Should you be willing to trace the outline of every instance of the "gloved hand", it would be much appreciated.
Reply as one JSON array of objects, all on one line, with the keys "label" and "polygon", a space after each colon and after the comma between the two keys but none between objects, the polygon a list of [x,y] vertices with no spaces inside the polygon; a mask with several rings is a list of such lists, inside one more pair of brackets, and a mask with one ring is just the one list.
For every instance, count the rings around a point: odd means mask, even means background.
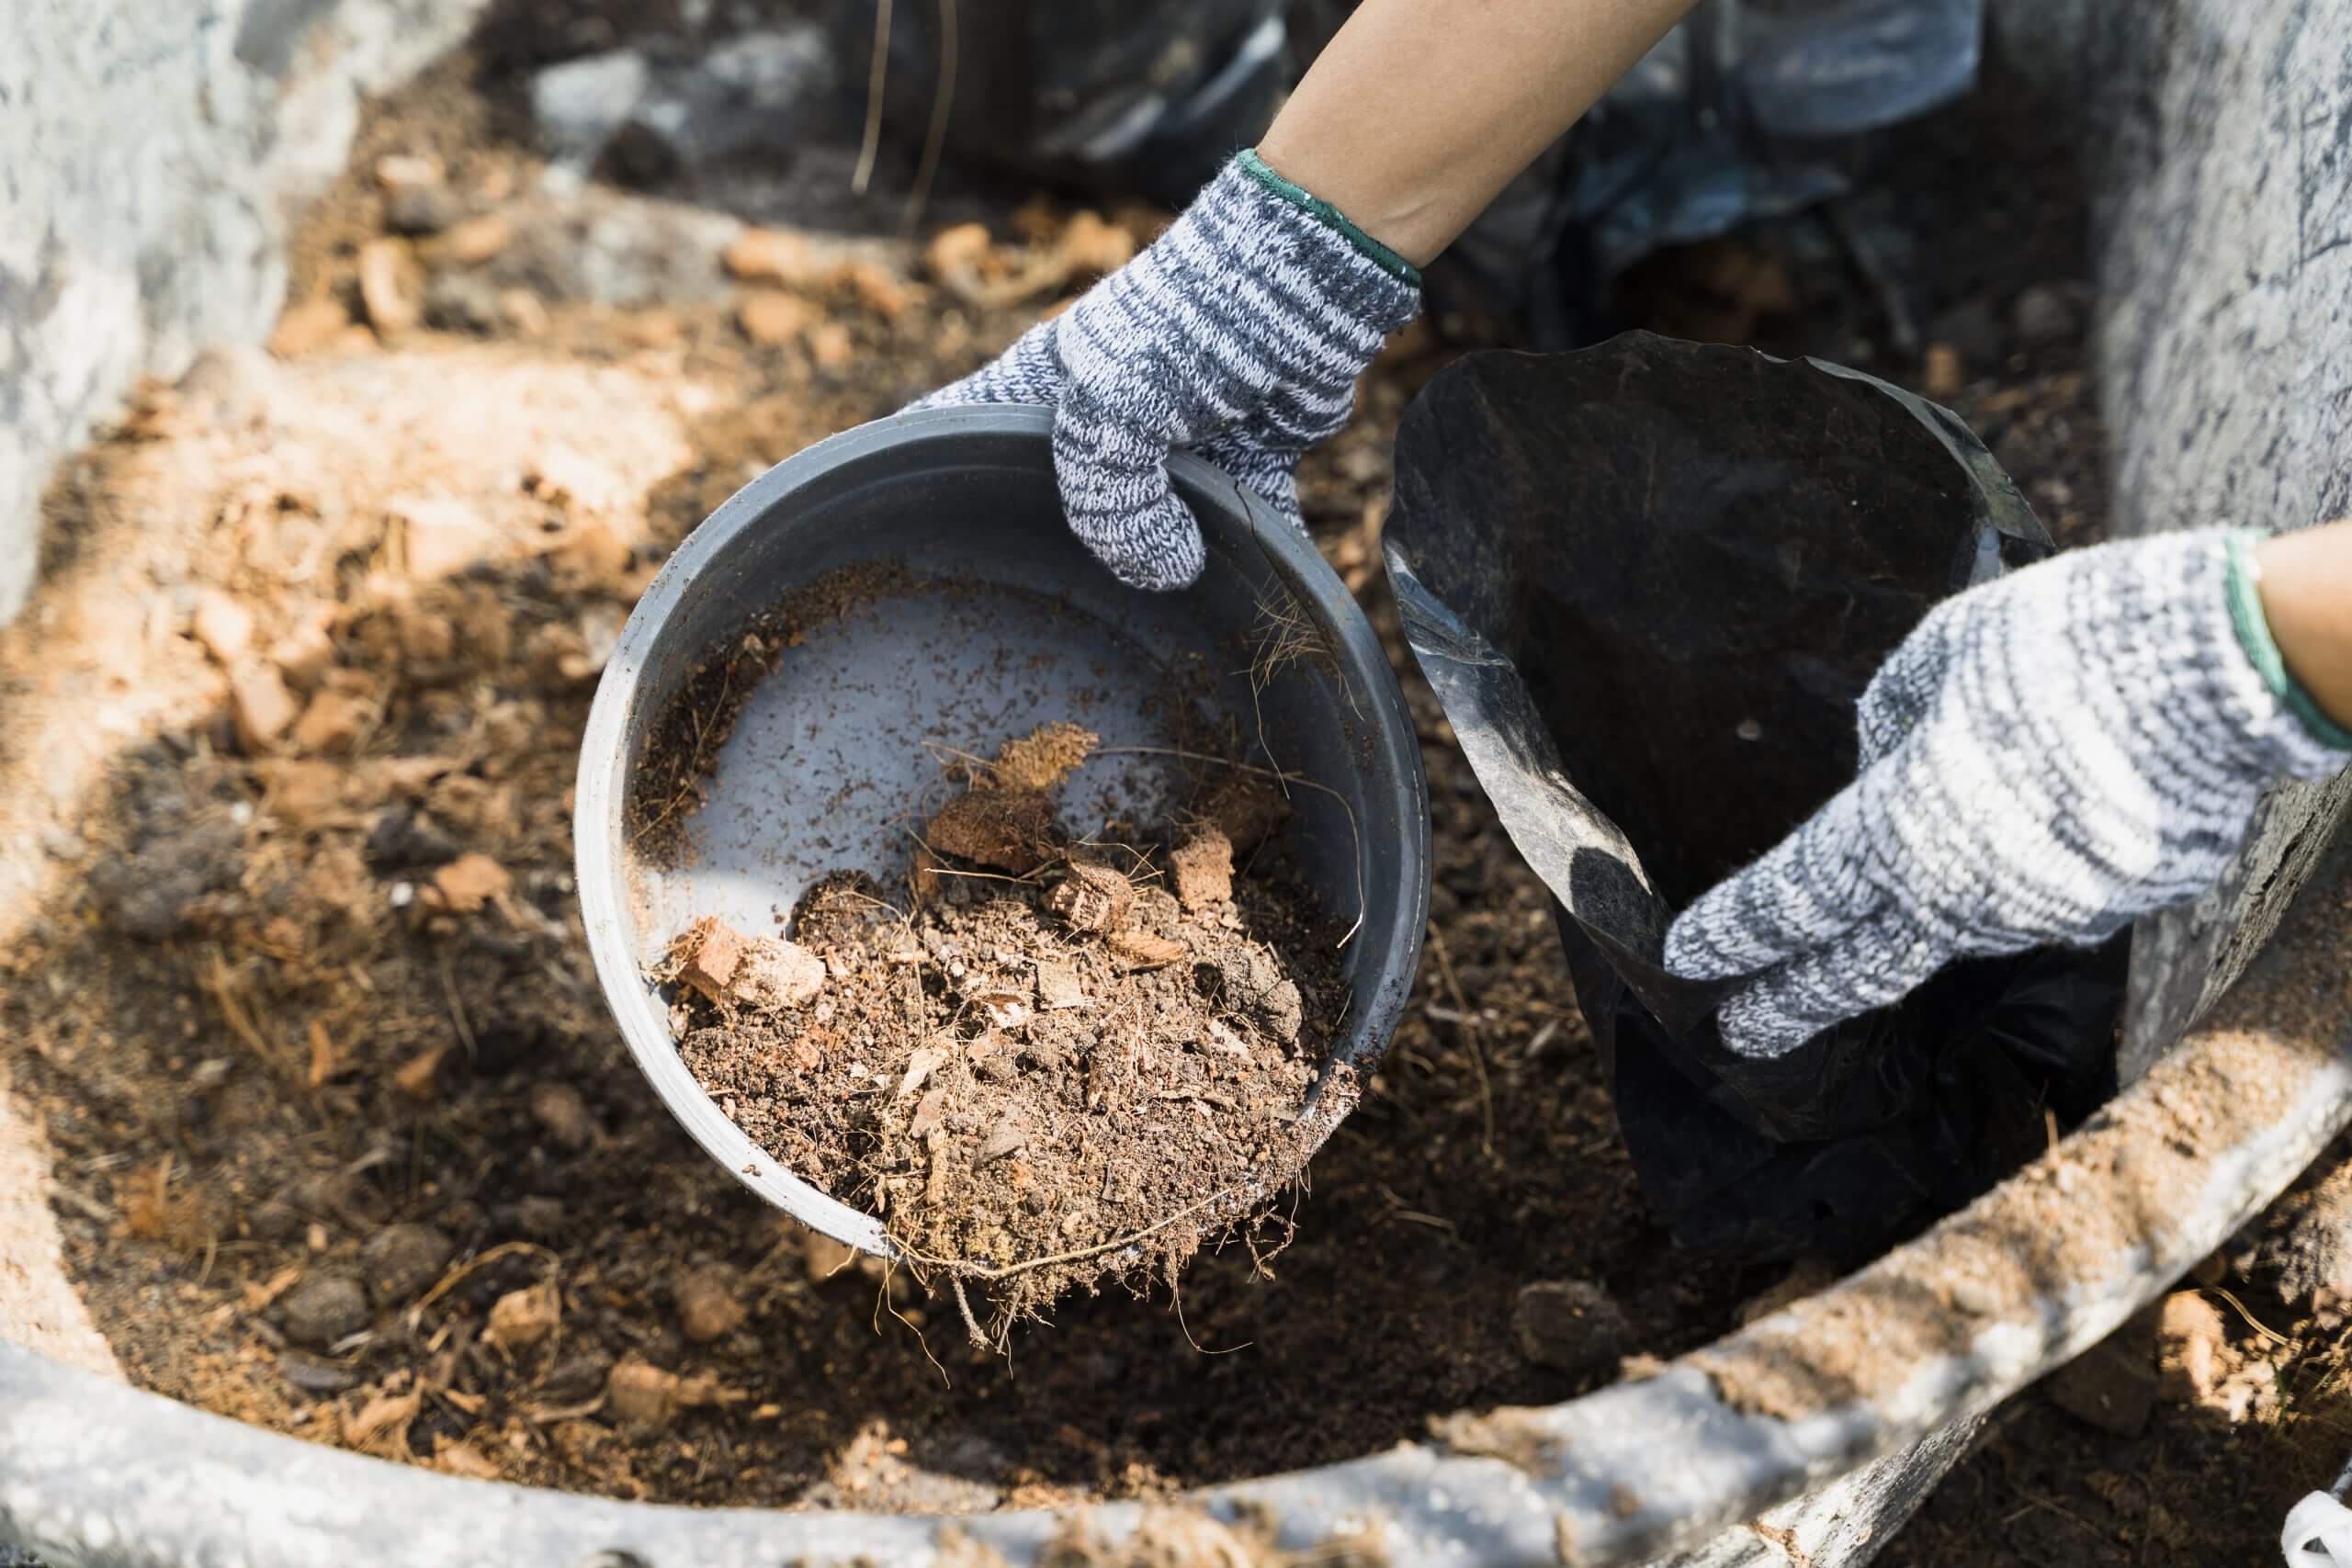
[{"label": "gloved hand", "polygon": [[2141,916],[2201,895],[2224,874],[2267,785],[2285,775],[2324,779],[2352,761],[2352,742],[2288,676],[2263,617],[2250,535],[2207,529],[2062,554],[1939,604],[1881,668],[1859,705],[1859,779],[1757,863],[1701,897],[1670,928],[1665,949],[1668,970],[1696,979],[1750,977],[1719,1010],[1724,1043],[1745,1055],[1776,1056],[1846,1018],[1896,1000],[1952,957],[2007,953],[2053,942],[2094,945]]},{"label": "gloved hand", "polygon": [[1354,385],[1388,334],[1409,321],[1419,307],[1419,274],[1409,265],[1245,152],[1221,172],[1160,238],[1060,315],[1028,331],[994,364],[911,405],[916,408],[1010,402],[1054,408],[1053,452],[1064,504],[1073,531],[1126,583],[1166,590],[1190,584],[1205,560],[1196,523],[1170,491],[1165,465],[1171,449],[1192,450],[1217,464],[1298,524],[1294,468],[1302,451],[1342,428],[1352,409]]}]

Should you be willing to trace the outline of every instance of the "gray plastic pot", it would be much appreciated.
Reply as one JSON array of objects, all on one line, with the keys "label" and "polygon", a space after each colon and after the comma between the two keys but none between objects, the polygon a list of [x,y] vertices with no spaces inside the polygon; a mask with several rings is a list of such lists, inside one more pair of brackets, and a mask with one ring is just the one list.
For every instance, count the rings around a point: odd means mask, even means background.
[{"label": "gray plastic pot", "polygon": [[[1369,1074],[1408,1000],[1428,916],[1430,820],[1419,747],[1385,654],[1352,597],[1305,537],[1216,468],[1186,456],[1170,464],[1176,490],[1201,522],[1209,564],[1190,590],[1159,594],[1125,587],[1067,528],[1053,479],[1047,411],[997,406],[932,411],[871,423],[781,462],[729,500],[678,548],[637,605],[605,669],[583,738],[576,801],[575,853],[583,919],[600,981],[633,1055],[663,1104],[715,1159],[762,1197],[842,1242],[889,1257],[882,1225],[805,1182],[747,1139],[684,1066],[648,966],[694,919],[713,914],[749,932],[772,929],[819,877],[851,868],[899,886],[909,860],[909,806],[939,792],[941,760],[951,751],[982,756],[1048,719],[1078,720],[1102,735],[1105,749],[1061,790],[1072,831],[1086,831],[1108,808],[1147,822],[1176,800],[1192,762],[1149,754],[1170,743],[1154,709],[1183,680],[1183,699],[1250,741],[1245,761],[1300,779],[1282,837],[1336,925],[1354,928],[1340,952],[1351,999],[1332,1055]],[[631,854],[625,818],[632,775],[665,708],[699,663],[790,594],[830,572],[866,563],[904,565],[931,586],[881,596],[815,624],[752,693],[718,761],[684,864],[663,868]],[[1290,618],[1315,648],[1255,684],[1249,672],[1273,609]],[[1306,1115],[1316,1145],[1329,1134],[1353,1097],[1315,1094]]]}]

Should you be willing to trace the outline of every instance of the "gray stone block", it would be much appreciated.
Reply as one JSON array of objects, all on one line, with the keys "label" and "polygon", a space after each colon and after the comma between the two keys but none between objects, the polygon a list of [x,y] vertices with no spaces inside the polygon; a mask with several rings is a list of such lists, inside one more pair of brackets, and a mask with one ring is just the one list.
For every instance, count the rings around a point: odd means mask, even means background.
[{"label": "gray stone block", "polygon": [[199,0],[178,6],[140,0],[92,0],[81,6],[0,6],[0,622],[14,615],[31,585],[38,558],[39,499],[57,463],[119,410],[123,396],[142,374],[176,378],[210,342],[259,342],[273,324],[286,287],[282,246],[290,216],[344,166],[364,96],[391,86],[458,41],[484,0]]}]

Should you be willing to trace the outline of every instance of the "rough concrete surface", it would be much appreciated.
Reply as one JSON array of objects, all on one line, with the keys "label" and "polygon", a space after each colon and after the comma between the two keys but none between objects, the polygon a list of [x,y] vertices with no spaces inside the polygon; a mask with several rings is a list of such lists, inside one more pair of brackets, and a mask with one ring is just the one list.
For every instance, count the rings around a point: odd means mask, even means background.
[{"label": "rough concrete surface", "polygon": [[[2352,396],[2352,10],[2328,0],[2170,0],[2157,6],[2087,7],[2082,81],[2100,107],[2093,172],[2095,268],[2102,308],[2094,340],[2117,468],[2114,523],[2120,535],[2229,522],[2290,531],[2352,513],[2352,448],[2344,438]],[[2293,785],[2272,799],[2232,876],[2199,904],[2142,925],[2137,942],[2123,1064],[2128,1076],[2143,1069],[2241,973],[2346,819],[2352,777],[2325,786]]]},{"label": "rough concrete surface", "polygon": [[0,8],[0,622],[20,609],[39,560],[39,498],[56,461],[85,440],[143,372],[175,378],[208,342],[258,342],[277,314],[286,280],[281,251],[288,212],[342,167],[366,94],[392,85],[458,41],[484,0],[20,0]]},{"label": "rough concrete surface", "polygon": [[114,1377],[121,1376],[115,1357],[65,1278],[55,1219],[49,1206],[51,1154],[38,1124],[20,1111],[0,1080],[0,1336],[76,1367]]}]

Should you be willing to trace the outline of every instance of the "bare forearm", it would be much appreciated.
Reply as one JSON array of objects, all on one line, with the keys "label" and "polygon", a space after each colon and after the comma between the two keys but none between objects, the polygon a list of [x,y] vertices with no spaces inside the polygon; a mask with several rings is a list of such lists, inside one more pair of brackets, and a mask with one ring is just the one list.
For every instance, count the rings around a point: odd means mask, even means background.
[{"label": "bare forearm", "polygon": [[1689,9],[1695,0],[1365,0],[1310,69],[1259,146],[1272,169],[1335,206],[1368,233],[1418,265],[1441,253],[1520,171],[1582,114]]},{"label": "bare forearm", "polygon": [[2286,666],[2330,718],[2352,728],[2352,519],[2267,539],[2256,551],[2264,614]]}]

